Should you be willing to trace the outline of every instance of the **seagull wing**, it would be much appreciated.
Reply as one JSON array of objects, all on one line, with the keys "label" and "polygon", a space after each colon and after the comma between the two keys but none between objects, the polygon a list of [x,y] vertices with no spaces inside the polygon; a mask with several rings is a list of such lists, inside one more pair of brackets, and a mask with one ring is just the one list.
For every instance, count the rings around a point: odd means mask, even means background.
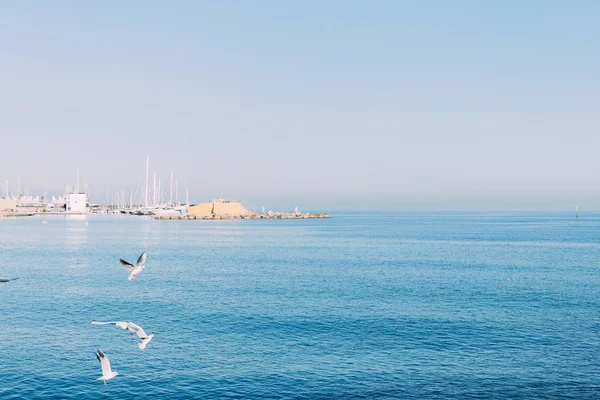
[{"label": "seagull wing", "polygon": [[134,323],[130,322],[128,322],[128,329],[134,330],[136,331],[140,329],[142,328],[138,325]]},{"label": "seagull wing", "polygon": [[109,359],[108,358],[99,348],[96,355],[101,364],[101,367],[103,376],[107,376],[111,374],[112,374],[112,372]]},{"label": "seagull wing", "polygon": [[115,327],[119,327],[123,329],[127,329],[127,322],[119,321],[121,322],[106,322],[92,321],[91,323],[95,325],[114,325]]},{"label": "seagull wing", "polygon": [[133,330],[137,334],[140,339],[144,339],[148,337],[148,335],[147,335],[142,327],[134,323],[129,322],[129,326],[130,330]]},{"label": "seagull wing", "polygon": [[142,253],[138,259],[136,266],[144,265],[146,261],[147,255],[145,252],[143,253]]},{"label": "seagull wing", "polygon": [[132,271],[136,266],[122,259],[120,259],[120,262],[124,267],[127,271]]},{"label": "seagull wing", "polygon": [[148,336],[142,328],[140,327],[136,332],[136,333],[140,339],[144,339],[148,337]]},{"label": "seagull wing", "polygon": [[129,322],[129,328],[131,331],[135,331],[136,334],[141,338],[141,337],[145,337],[146,335],[142,327],[134,323]]}]

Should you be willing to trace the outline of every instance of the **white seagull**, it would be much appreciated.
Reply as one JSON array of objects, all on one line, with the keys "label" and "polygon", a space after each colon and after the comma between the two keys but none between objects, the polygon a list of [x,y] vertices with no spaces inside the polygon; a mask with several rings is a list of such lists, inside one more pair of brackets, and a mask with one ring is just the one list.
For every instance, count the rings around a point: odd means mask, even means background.
[{"label": "white seagull", "polygon": [[96,380],[103,380],[106,387],[106,381],[111,379],[118,375],[118,371],[112,371],[108,357],[98,348],[96,355],[97,359],[100,361],[101,365],[102,372],[102,376]]},{"label": "white seagull", "polygon": [[133,337],[135,333],[139,338],[141,343],[138,343],[138,347],[142,350],[144,350],[149,342],[151,341],[154,335],[147,335],[143,328],[136,324],[128,321],[110,322],[106,322],[92,321],[91,323],[95,325],[114,325],[115,327],[119,327],[130,332]]},{"label": "white seagull", "polygon": [[110,322],[106,322],[92,321],[91,323],[95,325],[111,325],[127,330],[131,333],[131,336],[134,336],[138,329],[142,328],[135,324],[128,321]]},{"label": "white seagull", "polygon": [[135,265],[128,262],[120,258],[121,263],[127,271],[131,272],[127,280],[132,280],[136,283],[136,276],[145,268],[145,264],[147,255],[144,251],[141,255]]}]

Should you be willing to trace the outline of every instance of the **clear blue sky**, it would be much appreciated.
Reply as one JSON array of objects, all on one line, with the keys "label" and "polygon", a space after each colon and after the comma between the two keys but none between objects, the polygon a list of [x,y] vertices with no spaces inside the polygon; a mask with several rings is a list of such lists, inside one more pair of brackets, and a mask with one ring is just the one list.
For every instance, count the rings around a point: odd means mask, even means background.
[{"label": "clear blue sky", "polygon": [[146,156],[150,156],[151,166],[165,181],[172,170],[196,202],[220,195],[271,208],[354,209],[465,208],[571,208],[577,199],[583,208],[600,208],[600,2],[594,1],[397,1],[207,2],[60,1],[48,2],[2,1],[0,7],[0,182],[8,179],[13,187],[20,176],[23,187],[59,193],[69,181],[74,182],[76,168],[95,194],[136,187]]}]

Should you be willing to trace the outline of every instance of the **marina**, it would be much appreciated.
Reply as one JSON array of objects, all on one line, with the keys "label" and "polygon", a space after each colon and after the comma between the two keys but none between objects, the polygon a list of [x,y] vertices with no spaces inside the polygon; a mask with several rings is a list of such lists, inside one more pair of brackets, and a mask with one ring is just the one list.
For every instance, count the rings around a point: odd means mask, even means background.
[{"label": "marina", "polygon": [[[79,169],[76,173],[76,185],[67,184],[62,195],[48,197],[45,190],[43,195],[31,195],[27,189],[22,190],[20,178],[16,188],[11,188],[6,180],[0,199],[0,217],[28,217],[36,215],[69,215],[108,214],[126,214],[140,216],[150,216],[157,220],[219,220],[242,219],[303,219],[330,218],[328,213],[299,212],[297,206],[293,212],[271,211],[266,212],[263,206],[261,212],[249,209],[240,202],[223,198],[215,198],[208,202],[200,203],[189,202],[189,189],[185,189],[185,202],[179,202],[179,179],[171,172],[165,184],[161,186],[161,179],[156,172],[150,174],[150,158],[146,157],[143,172],[139,179],[136,189],[131,188],[127,191],[123,189],[111,193],[107,192],[103,203],[92,202],[87,181],[80,185]],[[130,193],[127,199],[126,192]]]}]

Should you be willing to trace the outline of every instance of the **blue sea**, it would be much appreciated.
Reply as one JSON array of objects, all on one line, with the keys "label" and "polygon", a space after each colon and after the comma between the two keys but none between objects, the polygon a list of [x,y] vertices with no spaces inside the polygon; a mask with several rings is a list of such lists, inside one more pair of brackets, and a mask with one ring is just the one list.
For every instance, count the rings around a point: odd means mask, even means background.
[{"label": "blue sea", "polygon": [[[163,221],[131,216],[45,216],[0,220],[0,276],[21,278],[0,285],[0,399],[198,398],[351,399],[472,399],[600,399],[600,213],[584,213],[576,220],[573,212],[548,212],[456,212],[334,213],[331,219],[305,220]],[[138,349],[136,340],[119,328],[91,325],[90,321],[133,321],[155,336],[144,352]],[[146,268],[135,283],[127,280],[128,272],[119,264],[119,257],[134,262],[143,251],[148,253]],[[119,375],[103,385],[95,350],[101,348]]]}]

